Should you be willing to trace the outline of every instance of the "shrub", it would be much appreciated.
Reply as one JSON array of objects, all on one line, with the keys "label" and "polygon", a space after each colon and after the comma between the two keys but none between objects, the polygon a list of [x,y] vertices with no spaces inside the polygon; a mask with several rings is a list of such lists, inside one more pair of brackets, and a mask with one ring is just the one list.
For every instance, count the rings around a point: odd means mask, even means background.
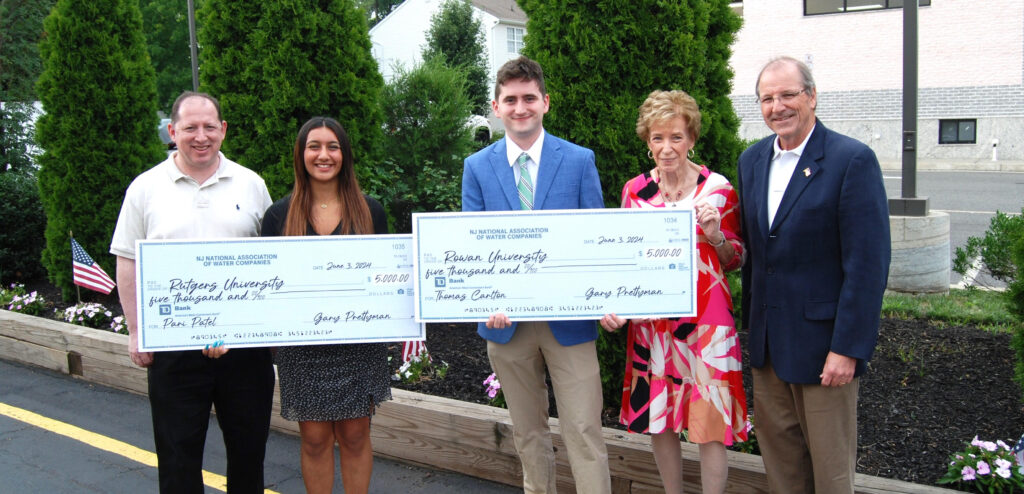
[{"label": "shrub", "polygon": [[694,149],[696,161],[731,178],[735,178],[735,164],[743,148],[737,134],[739,123],[730,98],[733,73],[729,66],[730,48],[742,21],[729,7],[729,0],[636,0],[629,2],[586,0],[574,2],[555,2],[539,0],[523,0],[519,3],[528,17],[524,54],[538,61],[544,69],[546,86],[552,103],[543,125],[552,133],[595,151],[607,205],[618,204],[622,187],[625,181],[654,166],[646,156],[646,146],[634,133],[639,106],[653,89],[682,89],[695,98],[702,112],[702,131]]},{"label": "shrub", "polygon": [[488,64],[486,56],[486,42],[481,21],[473,16],[474,6],[467,0],[446,0],[441,6],[439,11],[431,17],[431,25],[426,37],[426,44],[421,57],[426,60],[442,55],[448,65],[465,69],[467,80],[466,91],[472,103],[472,110],[474,114],[486,116],[490,111],[490,89],[488,85]]},{"label": "shrub", "polygon": [[[374,163],[378,162],[382,118],[379,105],[383,79],[371,54],[371,44],[364,15],[351,0],[326,0],[314,3],[296,0],[253,2],[246,0],[206,0],[200,9],[201,88],[220,99],[225,119],[231,126],[222,148],[227,157],[258,172],[265,179],[272,198],[280,198],[290,191],[294,178],[292,153],[297,131],[304,122],[314,116],[331,116],[342,124],[350,138],[356,163],[357,176],[361,183],[374,173]],[[368,194],[376,196],[380,191],[363,186]]]},{"label": "shrub", "polygon": [[1017,358],[1015,377],[1022,390],[1022,397],[1024,397],[1024,234],[1017,237],[1013,244],[1011,253],[1013,261],[1016,267],[1016,277],[1010,284],[1007,294],[1010,300],[1010,308],[1022,323],[1018,325],[1012,341],[1012,346]]},{"label": "shrub", "polygon": [[24,286],[19,284],[12,284],[10,290],[4,290],[4,294],[0,294],[0,300],[7,301],[4,307],[10,311],[31,315],[41,315],[46,309],[48,305],[43,296],[39,295],[36,291],[29,293],[25,293]]},{"label": "shrub", "polygon": [[440,360],[440,363],[435,363],[432,359],[428,351],[424,349],[419,355],[412,356],[410,360],[401,366],[391,378],[395,381],[400,381],[406,384],[414,384],[422,381],[434,379],[443,380],[447,373],[449,366],[447,362]]},{"label": "shrub", "polygon": [[980,441],[976,435],[963,452],[955,453],[950,456],[947,473],[936,482],[940,484],[954,484],[959,487],[984,493],[1007,492],[1018,492],[1024,489],[1024,463],[1019,463],[1011,450],[1010,446],[1001,440],[996,442]]},{"label": "shrub", "polygon": [[0,280],[7,282],[18,280],[32,280],[42,275],[43,271],[39,262],[44,245],[45,215],[40,201],[37,180],[33,174],[13,170],[0,174],[0,197],[4,197],[0,204]]},{"label": "shrub", "polygon": [[90,302],[80,302],[77,305],[70,307],[59,313],[60,318],[69,323],[96,329],[113,330],[113,326],[114,318],[113,313],[101,304]]},{"label": "shrub", "polygon": [[596,343],[600,372],[604,405],[606,409],[614,410],[616,417],[621,406],[623,387],[625,376],[628,329],[628,325],[614,332],[609,332],[599,327],[599,336]]},{"label": "shrub", "polygon": [[1011,216],[1001,212],[997,211],[995,216],[991,219],[989,228],[983,237],[969,237],[964,247],[956,249],[952,269],[962,275],[966,274],[971,268],[976,259],[980,260],[982,267],[995,279],[1010,283],[1017,277],[1017,269],[1011,253],[1015,240],[1024,237],[1024,215]]},{"label": "shrub", "polygon": [[114,257],[101,255],[107,252],[126,188],[141,171],[165,159],[166,153],[156,131],[157,126],[155,77],[146,48],[138,2],[125,0],[97,0],[93,1],[59,0],[44,22],[45,36],[40,46],[43,59],[43,71],[37,83],[36,90],[45,112],[36,125],[37,142],[44,151],[38,158],[40,199],[46,213],[46,244],[41,259],[51,282],[62,289],[64,299],[72,299],[73,293],[69,231],[108,273],[114,273]]},{"label": "shrub", "polygon": [[471,103],[465,91],[466,78],[464,69],[447,67],[441,59],[433,58],[410,71],[398,66],[395,79],[385,87],[382,99],[382,105],[385,117],[385,145],[393,174],[397,178],[390,193],[382,199],[392,215],[396,233],[411,232],[411,212],[458,211],[461,205],[461,186],[462,162],[474,149],[471,132],[466,123],[471,114]]}]

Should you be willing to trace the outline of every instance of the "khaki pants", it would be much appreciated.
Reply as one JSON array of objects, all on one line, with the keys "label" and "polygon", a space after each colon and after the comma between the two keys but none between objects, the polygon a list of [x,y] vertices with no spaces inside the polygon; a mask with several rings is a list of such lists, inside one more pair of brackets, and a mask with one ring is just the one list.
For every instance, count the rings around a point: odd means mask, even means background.
[{"label": "khaki pants", "polygon": [[846,385],[838,387],[824,387],[818,384],[791,384],[784,382],[777,377],[769,361],[763,368],[753,368],[754,393],[754,430],[762,453],[770,493],[803,494],[852,494],[857,452],[857,419],[856,414],[859,378]]},{"label": "khaki pants", "polygon": [[602,399],[595,341],[564,347],[556,341],[546,322],[520,322],[515,334],[507,344],[488,343],[488,356],[501,385],[511,415],[514,442],[523,467],[524,493],[556,494],[555,458],[548,423],[548,395],[545,380],[545,365],[550,373],[560,420],[561,429],[578,494],[610,494],[610,477],[601,421]]}]

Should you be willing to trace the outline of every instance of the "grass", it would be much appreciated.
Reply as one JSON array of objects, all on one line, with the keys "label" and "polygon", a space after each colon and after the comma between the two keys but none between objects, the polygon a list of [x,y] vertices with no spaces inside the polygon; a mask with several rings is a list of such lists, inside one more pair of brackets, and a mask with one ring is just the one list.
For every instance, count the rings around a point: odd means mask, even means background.
[{"label": "grass", "polygon": [[924,319],[951,324],[962,325],[971,324],[987,330],[1003,332],[1014,332],[1024,324],[1011,313],[1006,293],[975,289],[951,290],[949,294],[928,294],[916,295],[888,292],[883,296],[882,317]]}]

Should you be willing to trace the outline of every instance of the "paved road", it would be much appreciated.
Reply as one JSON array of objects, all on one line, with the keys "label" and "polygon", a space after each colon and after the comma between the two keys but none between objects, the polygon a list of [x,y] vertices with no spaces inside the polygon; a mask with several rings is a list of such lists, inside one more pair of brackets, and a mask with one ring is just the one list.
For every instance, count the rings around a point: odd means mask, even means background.
[{"label": "paved road", "polygon": [[[130,454],[109,452],[101,449],[103,442],[116,441],[127,443],[124,449],[142,448],[144,455],[153,450],[149,403],[145,397],[92,384],[55,373],[0,360],[0,493],[124,493],[157,492],[157,470],[129,458]],[[390,493],[450,494],[455,493],[510,494],[521,491],[507,486],[464,476],[414,467],[387,460],[375,459],[371,493]],[[304,493],[299,466],[299,440],[294,436],[273,432],[268,442],[265,477],[268,489],[283,493]],[[204,459],[204,470],[221,475],[226,471],[223,444],[217,423],[212,419]],[[41,427],[10,416],[12,408],[17,413],[23,410],[85,430],[73,431],[72,435],[84,438],[84,442],[57,433],[62,427]],[[335,485],[334,492],[343,492],[339,478]],[[206,493],[222,492],[208,486]],[[104,437],[88,437],[88,431]]]},{"label": "paved road", "polygon": [[[946,212],[950,215],[950,229],[951,259],[957,247],[963,247],[970,236],[982,237],[996,211],[1019,214],[1024,206],[1024,173],[944,171],[924,171],[917,174],[917,197],[928,197],[930,210]],[[901,171],[888,170],[883,173],[888,197],[893,198],[901,197]],[[988,277],[980,277],[979,282],[1003,286],[1003,284]],[[951,271],[950,284],[961,282],[961,275]]]}]

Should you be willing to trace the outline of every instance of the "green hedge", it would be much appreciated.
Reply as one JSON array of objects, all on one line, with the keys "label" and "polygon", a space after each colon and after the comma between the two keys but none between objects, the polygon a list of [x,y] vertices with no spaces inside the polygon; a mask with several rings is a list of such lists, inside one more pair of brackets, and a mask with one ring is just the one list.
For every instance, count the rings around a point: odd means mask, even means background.
[{"label": "green hedge", "polygon": [[0,172],[0,197],[4,197],[0,204],[0,279],[5,287],[11,283],[35,279],[44,273],[39,261],[44,245],[45,216],[39,197],[37,181],[34,175],[27,172],[16,171]]}]

